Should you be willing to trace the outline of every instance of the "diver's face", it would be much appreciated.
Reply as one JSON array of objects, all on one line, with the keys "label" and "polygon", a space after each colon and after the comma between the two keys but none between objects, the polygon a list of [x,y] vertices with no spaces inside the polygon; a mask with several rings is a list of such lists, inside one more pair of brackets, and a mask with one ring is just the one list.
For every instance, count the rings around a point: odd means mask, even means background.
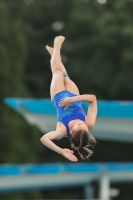
[{"label": "diver's face", "polygon": [[88,127],[84,121],[80,120],[77,122],[76,122],[73,128],[75,130],[81,130],[81,129],[86,131],[89,132]]}]

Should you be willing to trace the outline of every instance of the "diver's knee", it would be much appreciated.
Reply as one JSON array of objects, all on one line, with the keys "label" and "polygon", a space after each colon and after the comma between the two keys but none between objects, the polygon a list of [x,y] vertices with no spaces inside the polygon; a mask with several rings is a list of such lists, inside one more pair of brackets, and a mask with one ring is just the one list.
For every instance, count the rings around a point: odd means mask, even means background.
[{"label": "diver's knee", "polygon": [[63,73],[61,68],[60,64],[55,64],[53,68],[52,69],[52,73]]},{"label": "diver's knee", "polygon": [[63,77],[63,73],[61,69],[57,68],[53,71],[53,76],[58,76],[56,75],[61,76]]}]

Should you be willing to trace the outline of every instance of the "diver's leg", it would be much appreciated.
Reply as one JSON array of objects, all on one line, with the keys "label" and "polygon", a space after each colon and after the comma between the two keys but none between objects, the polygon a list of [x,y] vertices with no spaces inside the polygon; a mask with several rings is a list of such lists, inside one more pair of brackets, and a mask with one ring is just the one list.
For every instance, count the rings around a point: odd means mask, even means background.
[{"label": "diver's leg", "polygon": [[56,70],[53,72],[52,79],[50,87],[50,92],[51,98],[52,100],[54,96],[58,93],[64,90],[65,90],[64,79],[62,71],[58,70]]},{"label": "diver's leg", "polygon": [[60,53],[61,47],[63,42],[65,38],[62,36],[57,36],[59,37],[55,37],[54,42],[54,48],[52,49],[54,49],[52,54],[51,61],[51,69],[53,73],[54,71],[54,70],[58,68],[58,69],[62,71],[61,64],[62,63]]},{"label": "diver's leg", "polygon": [[77,86],[69,77],[65,76],[64,82],[65,86],[65,89],[71,92],[72,93],[76,94],[77,95],[81,94],[79,92],[79,90]]},{"label": "diver's leg", "polygon": [[[79,95],[79,91],[78,88],[75,83],[71,80],[70,79],[64,66],[62,62],[60,63],[59,67],[60,65],[60,69],[63,73],[64,78],[65,90],[67,90],[75,94]],[[48,46],[46,46],[47,51],[50,53],[52,59],[52,57],[54,49]],[[59,60],[61,61],[61,59]]]},{"label": "diver's leg", "polygon": [[[47,44],[46,48],[49,53],[51,56],[52,59],[53,52],[54,50],[51,46],[50,48]],[[64,73],[68,73],[67,72],[63,64],[62,65],[61,57],[60,59],[61,63],[60,61],[60,68],[61,66],[60,70]],[[51,59],[50,62],[51,64]]]},{"label": "diver's leg", "polygon": [[54,49],[53,54],[51,59],[51,63],[52,79],[50,89],[51,98],[52,100],[55,95],[56,94],[61,91],[65,90],[64,79],[64,78],[61,68],[61,63],[60,52],[61,46],[64,40],[64,37],[58,36],[60,37],[56,37],[54,41]]}]

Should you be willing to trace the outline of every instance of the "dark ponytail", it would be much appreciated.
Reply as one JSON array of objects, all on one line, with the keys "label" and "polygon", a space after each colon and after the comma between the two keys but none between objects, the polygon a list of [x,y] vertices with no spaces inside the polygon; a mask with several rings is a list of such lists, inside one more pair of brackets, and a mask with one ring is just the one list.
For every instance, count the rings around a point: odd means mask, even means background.
[{"label": "dark ponytail", "polygon": [[93,151],[88,148],[84,147],[79,147],[78,150],[78,152],[81,158],[84,159],[89,160],[89,157],[93,155]]},{"label": "dark ponytail", "polygon": [[71,143],[71,147],[76,150],[77,150],[82,160],[83,159],[89,160],[89,157],[93,155],[93,151],[89,149],[91,149],[94,148],[96,144],[96,140],[95,139],[91,134],[86,131],[82,130],[78,130],[78,131],[73,130],[73,133],[72,131],[70,139]]}]

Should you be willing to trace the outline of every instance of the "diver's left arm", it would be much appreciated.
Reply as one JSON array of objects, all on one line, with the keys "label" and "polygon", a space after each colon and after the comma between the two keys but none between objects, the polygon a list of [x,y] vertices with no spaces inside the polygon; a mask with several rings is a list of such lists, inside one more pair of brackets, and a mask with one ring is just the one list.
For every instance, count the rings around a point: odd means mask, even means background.
[{"label": "diver's left arm", "polygon": [[97,100],[95,95],[92,95],[91,100],[89,103],[89,105],[86,118],[85,121],[89,129],[89,130],[93,129],[94,125],[95,127],[97,112]]}]

